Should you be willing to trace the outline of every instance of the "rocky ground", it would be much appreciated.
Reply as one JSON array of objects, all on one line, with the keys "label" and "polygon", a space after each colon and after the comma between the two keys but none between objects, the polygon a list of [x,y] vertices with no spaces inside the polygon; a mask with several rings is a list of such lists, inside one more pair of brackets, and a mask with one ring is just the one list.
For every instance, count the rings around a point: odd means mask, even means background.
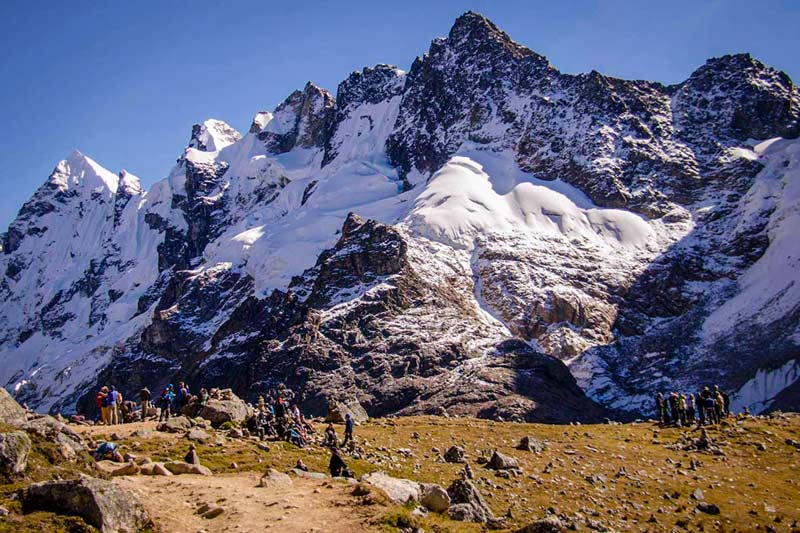
[{"label": "rocky ground", "polygon": [[[36,489],[22,490],[32,482],[93,476],[68,490],[78,491],[94,483],[103,483],[97,501],[120,494],[126,502],[112,519],[146,516],[152,522],[144,530],[169,531],[443,531],[556,531],[570,529],[589,531],[796,531],[800,526],[800,416],[778,413],[769,417],[732,418],[705,432],[697,429],[660,428],[650,422],[623,424],[569,425],[528,424],[445,417],[408,417],[370,420],[356,428],[358,447],[346,458],[360,482],[291,472],[299,458],[314,472],[326,472],[329,452],[317,444],[301,450],[285,442],[261,442],[235,429],[215,429],[201,421],[190,428],[186,420],[171,423],[175,432],[157,431],[155,421],[111,427],[69,425],[87,447],[100,440],[114,439],[135,463],[95,466],[86,451],[71,454],[58,445],[58,438],[44,439],[18,418],[2,426],[0,457],[4,472],[0,492],[0,531],[93,531],[84,519],[36,509],[31,496]],[[203,467],[198,474],[143,475],[155,462],[175,470],[193,442]],[[29,435],[30,448],[21,469],[9,435]],[[483,523],[464,522],[453,518],[481,519]],[[129,475],[113,471],[121,466]],[[462,481],[467,469],[472,479]],[[527,447],[518,445],[527,436]]]}]

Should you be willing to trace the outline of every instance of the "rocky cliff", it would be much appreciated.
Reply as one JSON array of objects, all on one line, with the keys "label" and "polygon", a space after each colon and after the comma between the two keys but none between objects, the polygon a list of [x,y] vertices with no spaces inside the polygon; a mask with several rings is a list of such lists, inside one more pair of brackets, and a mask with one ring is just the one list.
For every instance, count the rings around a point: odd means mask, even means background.
[{"label": "rocky cliff", "polygon": [[800,407],[797,391],[800,327],[800,246],[794,234],[800,223],[800,93],[787,76],[744,54],[711,59],[679,85],[623,80],[598,74],[565,75],[476,13],[459,16],[447,37],[436,39],[407,72],[385,64],[355,72],[339,85],[336,96],[308,82],[271,112],[258,112],[244,137],[217,119],[198,124],[169,176],[145,191],[130,173],[112,174],[79,152],[61,162],[3,235],[0,293],[5,301],[0,328],[0,381],[32,406],[56,411],[90,407],[93,387],[111,381],[128,393],[182,379],[198,386],[230,386],[248,399],[270,390],[292,388],[309,408],[320,412],[331,398],[356,398],[373,414],[447,412],[547,421],[602,418],[610,413],[649,411],[652,390],[693,389],[714,382],[734,392],[735,405],[758,410]]}]

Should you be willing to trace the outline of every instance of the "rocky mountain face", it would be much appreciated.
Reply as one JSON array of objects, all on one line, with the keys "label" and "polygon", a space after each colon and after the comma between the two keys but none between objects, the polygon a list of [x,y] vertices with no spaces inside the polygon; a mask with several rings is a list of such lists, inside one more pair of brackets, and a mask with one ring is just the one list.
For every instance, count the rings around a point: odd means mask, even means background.
[{"label": "rocky mountain face", "polygon": [[194,126],[190,142],[167,177],[145,191],[130,173],[112,174],[78,152],[61,162],[3,235],[0,293],[6,302],[0,325],[0,381],[33,407],[52,410],[91,410],[93,387],[114,382],[127,394],[184,379],[194,386],[225,386],[250,399],[270,390],[293,389],[309,411],[322,412],[330,399],[358,399],[372,415],[442,412],[557,422],[651,411],[653,390],[693,390],[712,382],[734,392],[734,405],[758,410],[800,408],[800,245],[795,235],[800,216],[800,97],[790,78],[745,54],[711,59],[680,85],[621,80],[595,73],[567,76],[476,13],[466,13],[406,71],[383,64],[351,74],[333,95],[309,82],[271,112],[258,112],[244,137],[220,120]]}]

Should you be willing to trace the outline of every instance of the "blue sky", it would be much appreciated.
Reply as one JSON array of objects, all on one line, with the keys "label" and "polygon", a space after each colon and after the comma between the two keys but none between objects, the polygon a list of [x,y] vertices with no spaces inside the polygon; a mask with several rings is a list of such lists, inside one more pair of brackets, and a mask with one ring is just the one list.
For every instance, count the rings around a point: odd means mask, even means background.
[{"label": "blue sky", "polygon": [[608,75],[673,83],[683,80],[708,57],[746,51],[800,81],[800,2],[705,1],[578,1],[574,2],[407,0],[402,2],[356,1],[335,2],[209,1],[197,0],[57,2],[4,0],[0,4],[0,114],[3,120],[0,129],[0,227],[2,232],[23,203],[46,178],[58,161],[76,147],[113,172],[124,168],[140,177],[146,186],[166,175],[188,140],[192,124],[209,117],[225,120],[242,132],[258,110],[273,108],[291,92],[310,79],[333,92],[350,71],[378,63],[393,63],[406,70],[416,56],[424,53],[433,37],[446,35],[456,16],[470,9],[485,14],[517,41],[542,54],[562,72],[577,73],[594,69]]}]

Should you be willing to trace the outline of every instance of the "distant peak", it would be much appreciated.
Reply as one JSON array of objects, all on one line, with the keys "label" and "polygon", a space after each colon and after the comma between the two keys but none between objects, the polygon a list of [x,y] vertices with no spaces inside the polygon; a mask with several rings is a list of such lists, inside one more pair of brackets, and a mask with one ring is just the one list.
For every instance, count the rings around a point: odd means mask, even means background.
[{"label": "distant peak", "polygon": [[485,16],[472,11],[468,11],[456,19],[448,35],[448,42],[457,49],[473,53],[488,44],[491,47],[504,49],[517,57],[532,56],[543,58],[529,49],[513,41],[511,37]]},{"label": "distant peak", "polygon": [[197,124],[193,125],[191,139],[189,145],[190,148],[194,148],[200,151],[209,152],[218,151],[240,140],[241,136],[238,131],[223,121],[215,119],[208,119],[201,124]]}]

